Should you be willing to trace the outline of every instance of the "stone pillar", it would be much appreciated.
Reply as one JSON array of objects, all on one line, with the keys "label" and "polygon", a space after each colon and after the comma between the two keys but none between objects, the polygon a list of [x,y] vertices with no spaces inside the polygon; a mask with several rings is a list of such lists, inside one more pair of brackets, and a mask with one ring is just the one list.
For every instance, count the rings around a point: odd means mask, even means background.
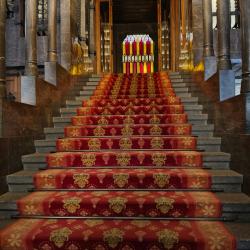
[{"label": "stone pillar", "polygon": [[202,21],[203,17],[202,8],[202,1],[200,0],[192,0],[192,22],[193,40],[192,49],[194,57],[194,65],[198,65],[203,59],[203,43],[204,45],[203,38],[203,25]]},{"label": "stone pillar", "polygon": [[5,33],[6,15],[6,1],[4,0],[0,0],[0,98],[2,98],[6,95],[5,80]]},{"label": "stone pillar", "polygon": [[217,58],[215,57],[213,45],[213,36],[212,15],[212,0],[203,0],[202,5],[203,3],[203,35],[203,48],[204,64],[205,68],[204,77],[205,82],[207,80],[214,75],[217,71]]},{"label": "stone pillar", "polygon": [[89,11],[89,50],[90,56],[93,60],[95,56],[95,30],[94,26],[95,12],[94,0],[90,0]]},{"label": "stone pillar", "polygon": [[26,39],[26,56],[25,75],[28,76],[36,76],[37,74],[37,0],[26,0],[25,10],[26,12],[26,17],[25,15],[26,23],[25,27]]},{"label": "stone pillar", "polygon": [[243,78],[241,90],[242,93],[249,93],[250,91],[250,7],[249,0],[240,0],[241,19],[242,41],[242,78]]},{"label": "stone pillar", "polygon": [[67,0],[60,0],[60,19],[61,21],[60,26],[61,46],[61,64],[65,69],[70,70],[71,64],[71,47],[72,43],[71,30],[71,1]]},{"label": "stone pillar", "polygon": [[48,3],[48,61],[51,62],[57,62],[57,0],[49,0]]},{"label": "stone pillar", "polygon": [[231,27],[230,22],[231,24],[230,11],[230,1],[228,0],[219,0],[217,1],[218,7],[217,11],[218,27],[218,65],[220,70],[230,70],[232,67],[230,59],[230,31]]},{"label": "stone pillar", "polygon": [[212,17],[212,1],[210,0],[203,0],[203,20],[204,38],[204,55],[205,57],[209,57],[214,56],[213,41],[213,36]]},{"label": "stone pillar", "polygon": [[86,41],[86,0],[81,0],[81,11],[80,26],[80,40],[84,42]]},{"label": "stone pillar", "polygon": [[57,0],[49,0],[48,3],[48,55],[47,62],[45,62],[45,81],[46,81],[56,86],[57,82],[57,63],[58,59],[57,50]]}]

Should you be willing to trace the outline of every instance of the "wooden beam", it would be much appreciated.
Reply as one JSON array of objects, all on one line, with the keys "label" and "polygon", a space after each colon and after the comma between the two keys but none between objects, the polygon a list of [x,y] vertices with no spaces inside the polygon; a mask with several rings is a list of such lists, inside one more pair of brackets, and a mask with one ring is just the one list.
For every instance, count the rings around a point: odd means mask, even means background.
[{"label": "wooden beam", "polygon": [[100,0],[95,0],[95,35],[96,53],[96,66],[97,74],[100,74],[101,72],[101,30],[100,9]]}]

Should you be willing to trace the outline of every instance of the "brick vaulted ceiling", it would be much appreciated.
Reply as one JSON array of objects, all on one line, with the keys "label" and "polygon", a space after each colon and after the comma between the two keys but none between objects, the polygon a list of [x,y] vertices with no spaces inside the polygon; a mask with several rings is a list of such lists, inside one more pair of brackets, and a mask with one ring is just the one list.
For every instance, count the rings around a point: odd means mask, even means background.
[{"label": "brick vaulted ceiling", "polygon": [[118,23],[116,24],[123,23],[156,23],[157,21],[157,0],[113,0],[113,12],[114,16],[113,17],[114,23]]}]

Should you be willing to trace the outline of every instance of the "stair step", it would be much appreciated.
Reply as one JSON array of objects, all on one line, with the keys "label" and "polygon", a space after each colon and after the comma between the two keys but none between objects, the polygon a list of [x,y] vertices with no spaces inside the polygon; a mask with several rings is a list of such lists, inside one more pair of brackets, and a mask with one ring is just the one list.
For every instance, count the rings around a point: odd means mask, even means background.
[{"label": "stair step", "polygon": [[237,220],[247,222],[245,221],[250,221],[250,197],[243,193],[216,193],[217,197],[219,198],[223,205],[223,216],[229,218],[235,215]]},{"label": "stair step", "polygon": [[[188,117],[188,122],[193,125],[196,124],[202,124],[206,125],[207,123],[208,115],[206,114],[190,114]],[[71,124],[71,117],[53,117],[53,122],[56,128],[57,127],[63,127],[67,126]]]},{"label": "stair step", "polygon": [[[192,192],[178,192],[171,191],[167,192],[161,191],[160,192],[140,191],[140,193],[132,191],[104,191],[102,198],[103,202],[99,201],[96,206],[97,210],[94,212],[99,216],[107,217],[99,212],[97,211],[104,211],[98,208],[99,203],[103,208],[107,206],[104,210],[107,210],[110,206],[108,202],[111,198],[115,201],[118,197],[127,200],[126,207],[132,211],[139,210],[133,207],[137,205],[136,200],[140,199],[147,196],[147,206],[149,210],[144,212],[144,219],[148,216],[150,217],[150,210],[154,209],[156,199],[163,197],[166,199],[176,200],[176,207],[174,207],[174,203],[172,203],[173,208],[178,211],[178,206],[184,213],[183,207],[189,207],[193,205],[187,201],[184,203],[186,196],[194,200],[193,206],[194,205],[200,202],[204,202],[204,198],[207,202],[208,206],[210,205],[215,210],[209,210],[203,213],[204,212],[198,210],[195,214],[199,217],[209,217],[209,215],[215,217],[221,216],[213,213],[213,211],[219,209],[217,199],[222,203],[222,217],[230,219],[239,220],[250,221],[250,197],[242,193],[216,193],[217,200],[210,192],[200,192],[196,191]],[[17,213],[17,200],[25,198],[22,204],[24,207],[26,203],[30,204],[32,200],[32,204],[37,207],[36,203],[38,202],[49,206],[47,212],[50,206],[47,199],[53,194],[54,198],[49,200],[57,203],[53,205],[60,209],[62,202],[62,194],[64,199],[68,197],[69,198],[73,196],[79,197],[82,201],[82,205],[87,204],[86,208],[93,207],[92,202],[88,197],[95,197],[95,191],[84,191],[74,192],[70,191],[61,193],[60,191],[55,193],[55,191],[47,192],[30,193],[27,197],[27,193],[16,192],[10,192],[6,193],[0,197],[0,213],[4,214],[8,209],[12,214]],[[114,217],[127,216],[129,215],[118,215],[122,212],[122,208],[114,206],[115,207],[111,207],[109,216]],[[170,213],[169,215],[163,206],[164,210],[158,209],[163,212],[157,216],[162,218],[167,217],[172,217]],[[72,212],[66,216],[80,216]],[[58,216],[58,214],[36,214],[39,215],[47,215]],[[135,214],[134,217],[141,217],[140,214]],[[197,217],[191,214],[187,217]],[[184,214],[178,217],[186,217],[186,215]],[[35,198],[39,196],[39,199]]]},{"label": "stair step", "polygon": [[184,72],[178,71],[180,72],[170,72],[168,73],[170,78],[173,76],[190,77],[192,77],[192,73],[190,72],[186,72],[182,71]]},{"label": "stair step", "polygon": [[249,250],[250,248],[250,223],[242,222],[243,223],[237,222],[226,222],[224,224],[232,234],[236,237],[237,241],[237,250]]},{"label": "stair step", "polygon": [[[230,170],[206,170],[210,175],[211,173],[212,181],[212,188],[218,190],[222,190],[225,192],[241,192],[241,186],[243,182],[243,176],[240,174],[234,171]],[[7,176],[7,182],[9,186],[9,191],[14,192],[27,192],[28,189],[34,188],[33,179],[33,175],[38,172],[36,171],[27,170],[23,170]],[[87,173],[92,170],[81,169],[82,174],[83,173]],[[41,171],[42,174],[45,171]],[[197,169],[196,172],[197,174]]]},{"label": "stair step", "polygon": [[[192,97],[192,94],[198,94],[199,90],[197,86],[194,86],[191,74],[187,74],[180,72],[170,75],[176,95],[181,97],[185,110],[189,117],[189,123],[193,125],[193,129],[192,134],[198,136],[197,141],[197,148],[206,152],[201,152],[205,169],[209,173],[211,174],[212,188],[218,191],[216,194],[222,204],[223,218],[242,221],[250,221],[250,198],[246,195],[241,193],[241,186],[243,182],[243,176],[233,171],[229,170],[230,154],[220,152],[221,138],[212,137],[214,128],[212,124],[207,124],[208,115],[202,114],[203,106],[198,104],[199,97]],[[35,141],[37,153],[23,156],[22,158],[24,170],[8,176],[7,180],[10,192],[0,197],[0,219],[17,214],[16,200],[25,195],[28,189],[34,188],[33,180],[33,176],[39,168],[45,168],[47,164],[45,160],[46,154],[52,151],[56,151],[56,143],[55,139],[59,137],[64,137],[64,127],[71,124],[71,116],[75,116],[76,112],[76,108],[82,106],[82,100],[88,100],[99,83],[101,77],[94,76],[88,79],[84,78],[79,78],[79,82],[69,94],[69,98],[74,96],[75,100],[66,100],[66,108],[59,109],[63,117],[53,117],[55,128],[45,128],[46,139]],[[109,192],[110,198],[124,198],[129,193],[126,204],[128,208],[136,206],[131,195],[131,190],[122,190],[117,191],[104,188],[106,192]],[[236,233],[239,247],[243,249],[250,249],[250,233],[247,234],[247,228],[237,223],[239,230],[243,230],[245,238]],[[82,196],[84,201],[89,201],[86,195],[90,198],[94,197],[98,190],[78,190],[77,194]],[[170,196],[169,190],[162,188],[160,194],[153,190],[154,196],[161,195],[166,199],[175,196]],[[180,190],[176,194],[183,194],[189,197],[199,193],[188,190],[183,192]],[[209,197],[203,191],[201,198],[203,199],[207,197],[206,202],[211,205],[215,205]],[[140,193],[144,192],[147,196],[147,205],[152,206],[148,198],[150,198],[150,193],[143,188]],[[146,216],[148,216],[147,209],[134,216]],[[107,222],[112,224],[112,230],[114,227],[113,222],[117,226],[122,221],[112,221],[112,219]],[[95,168],[90,169],[84,168],[78,169],[86,174],[87,171],[95,171]],[[107,201],[103,201],[105,194],[102,198],[104,207],[111,208]],[[115,165],[110,164],[114,166],[110,170],[113,174],[117,169]],[[219,225],[215,223],[212,232],[217,236],[215,228]],[[61,194],[65,198],[68,193],[61,193],[58,190],[57,194]],[[196,174],[203,169],[194,169]],[[229,229],[234,224],[226,223]],[[143,150],[147,158],[147,147]],[[32,201],[31,196],[27,200],[28,204]],[[179,227],[185,227],[185,223],[181,223]],[[57,199],[57,205],[62,208],[59,201]],[[189,201],[179,204],[185,206]],[[127,174],[133,168],[125,170]],[[138,249],[144,249],[140,243]],[[97,169],[103,174],[104,169]],[[44,200],[39,197],[39,204]],[[97,215],[102,216],[101,212],[97,211]],[[156,220],[155,224],[164,222]],[[12,230],[16,229],[19,225],[17,224]],[[160,217],[167,217],[166,213]],[[176,193],[172,189],[172,195]],[[61,223],[67,223],[66,219]],[[154,173],[158,170],[153,168]],[[74,223],[80,222],[77,219]],[[141,152],[135,148],[136,152]],[[51,173],[50,178],[54,178]],[[135,191],[133,194],[139,195]],[[45,170],[40,173],[46,173]],[[72,197],[72,191],[69,196]],[[114,151],[111,155],[115,155]],[[205,217],[209,217],[209,213]],[[118,227],[120,229],[126,227]],[[82,151],[82,154],[87,151]],[[151,232],[150,237],[153,237]],[[195,204],[199,202],[196,200]],[[195,226],[190,229],[196,228]]]},{"label": "stair step", "polygon": [[[221,138],[211,137],[200,137],[198,138],[197,139],[197,149],[199,150],[212,151],[220,151],[221,142]],[[56,150],[56,140],[54,139],[47,139],[43,140],[36,140],[35,142],[36,152],[40,153],[44,153],[55,152]],[[122,138],[120,137],[119,137],[117,138]]]},{"label": "stair step", "polygon": [[[185,94],[189,93],[189,89],[186,87],[176,87],[175,90],[176,95],[181,95],[185,96]],[[81,90],[80,95],[85,95],[85,92],[88,91],[92,91],[92,94],[95,89],[95,88],[90,87],[92,88],[90,90],[88,86],[86,87],[84,87],[84,91],[82,91]]]},{"label": "stair step", "polygon": [[[232,231],[233,235],[235,235],[237,242],[237,250],[249,250],[250,248],[250,223],[231,222],[224,223],[224,224],[231,233]],[[1,229],[13,223],[16,223],[17,220],[13,219],[2,219],[0,222],[0,229]]]},{"label": "stair step", "polygon": [[71,106],[75,107],[79,107],[82,106],[82,101],[70,100],[66,100],[66,106],[69,107],[73,107]]},{"label": "stair step", "polygon": [[[208,167],[212,169],[227,169],[229,168],[230,154],[225,153],[221,152],[202,152],[204,167]],[[22,156],[22,160],[23,164],[25,170],[37,170],[40,168],[46,168],[46,163],[45,158],[47,154],[41,153],[33,153],[35,154],[26,155]]]},{"label": "stair step", "polygon": [[89,95],[81,96],[76,96],[74,99],[77,101],[81,101],[90,99],[90,98],[92,94],[91,92]]},{"label": "stair step", "polygon": [[99,85],[99,84],[101,82],[97,81],[92,82],[94,81],[90,81],[85,84],[88,86],[95,86],[95,87]]},{"label": "stair step", "polygon": [[93,77],[93,76],[89,78],[89,82],[99,82],[100,81],[102,77],[100,75],[99,77],[97,76]]},{"label": "stair step", "polygon": [[86,78],[77,80],[77,83],[88,82],[98,82],[103,78],[101,77],[90,77]]},{"label": "stair step", "polygon": [[[69,117],[76,116],[77,114],[77,108],[60,108],[60,113],[62,117]],[[187,105],[184,109],[185,113],[187,113],[189,115],[195,115],[202,114],[202,107],[199,106],[199,105],[193,109],[192,107],[188,107],[191,105]]]},{"label": "stair step", "polygon": [[169,77],[170,80],[181,79],[190,79],[191,80],[192,79],[192,75],[173,75]]},{"label": "stair step", "polygon": [[182,98],[187,98],[187,97],[191,98],[192,96],[192,94],[188,92],[176,92],[176,96]]},{"label": "stair step", "polygon": [[[210,192],[203,192],[195,191],[191,192],[173,191],[107,191],[100,193],[101,199],[97,202],[95,197],[99,197],[96,191],[82,191],[74,192],[70,191],[66,192],[57,191],[35,192],[32,193],[18,201],[16,208],[20,215],[29,216],[31,211],[33,215],[42,216],[60,216],[60,212],[64,210],[64,216],[86,216],[109,217],[117,217],[121,218],[126,217],[143,217],[144,219],[152,217],[157,218],[202,218],[217,218],[221,216],[221,208],[220,199],[218,199]],[[64,200],[78,200],[78,208],[70,207],[66,206]],[[202,209],[198,204],[205,201],[203,200],[207,200],[209,205],[214,209],[207,212],[205,204]],[[225,198],[226,207],[223,202],[223,208],[231,209],[230,212],[234,212],[234,208],[230,202]],[[41,204],[43,204],[39,210],[27,211],[25,207],[32,206],[37,207]],[[245,210],[247,214],[246,204],[237,207],[240,212]],[[166,207],[160,204],[161,200],[169,203]],[[230,216],[227,211],[223,211],[228,217]],[[237,199],[234,194],[235,199]]]},{"label": "stair step", "polygon": [[[192,134],[196,136],[206,136],[211,137],[213,136],[214,126],[213,124],[209,124],[205,125],[193,125],[192,128]],[[53,128],[46,128],[45,127],[44,132],[46,136],[46,139],[52,139],[63,138],[64,136],[64,128],[62,127],[55,127]]]},{"label": "stair step", "polygon": [[171,83],[184,83],[193,82],[193,79],[191,78],[182,78],[184,77],[180,78],[176,77],[176,78],[169,79],[171,80]]},{"label": "stair step", "polygon": [[91,96],[93,94],[93,90],[83,90],[85,91],[80,91],[80,96]]},{"label": "stair step", "polygon": [[[122,249],[123,246],[129,246],[130,249],[152,249],[152,247],[160,249],[169,249],[175,247],[184,246],[189,249],[201,249],[210,249],[210,245],[211,239],[219,239],[219,245],[224,249],[230,250],[234,249],[235,238],[232,235],[221,223],[209,221],[202,222],[200,221],[193,221],[189,222],[181,221],[159,221],[146,220],[142,221],[134,220],[96,220],[92,221],[84,219],[78,220],[67,219],[63,220],[55,220],[49,221],[48,219],[40,220],[36,220],[23,219],[9,226],[8,231],[4,231],[1,240],[0,248],[7,249],[8,241],[3,240],[3,236],[6,239],[12,239],[13,232],[18,233],[18,238],[20,243],[24,249],[35,249],[48,247],[48,241],[51,247],[56,248],[65,249],[72,246],[88,246],[88,249],[96,249],[97,243],[99,249]],[[194,235],[202,235],[202,237],[197,237],[197,240],[194,240]],[[28,243],[32,248],[27,247]],[[148,230],[152,228],[156,230]],[[26,226],[25,230],[22,229]]]},{"label": "stair step", "polygon": [[96,86],[92,86],[94,85],[90,86],[83,86],[81,90],[86,91],[92,91],[96,90]]},{"label": "stair step", "polygon": [[[198,98],[196,97],[183,97],[182,100],[181,100],[184,106],[193,105],[198,105]],[[78,107],[82,106],[82,97],[78,97],[76,98],[80,100],[66,100],[66,106],[69,107]],[[87,98],[83,99],[85,100],[89,99]]]}]

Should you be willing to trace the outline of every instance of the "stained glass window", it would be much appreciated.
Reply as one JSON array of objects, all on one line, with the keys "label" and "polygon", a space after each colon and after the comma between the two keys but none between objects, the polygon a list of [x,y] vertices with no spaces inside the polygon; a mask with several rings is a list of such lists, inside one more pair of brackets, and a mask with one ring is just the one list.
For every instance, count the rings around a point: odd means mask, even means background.
[{"label": "stained glass window", "polygon": [[48,0],[38,0],[37,9],[37,27],[37,32],[39,36],[43,36],[47,34],[48,22]]},{"label": "stained glass window", "polygon": [[147,34],[140,34],[136,35],[128,35],[124,40],[122,44],[122,48],[123,54],[122,58],[123,66],[123,73],[129,74],[138,73],[153,73],[154,71],[154,43],[150,36]]}]

